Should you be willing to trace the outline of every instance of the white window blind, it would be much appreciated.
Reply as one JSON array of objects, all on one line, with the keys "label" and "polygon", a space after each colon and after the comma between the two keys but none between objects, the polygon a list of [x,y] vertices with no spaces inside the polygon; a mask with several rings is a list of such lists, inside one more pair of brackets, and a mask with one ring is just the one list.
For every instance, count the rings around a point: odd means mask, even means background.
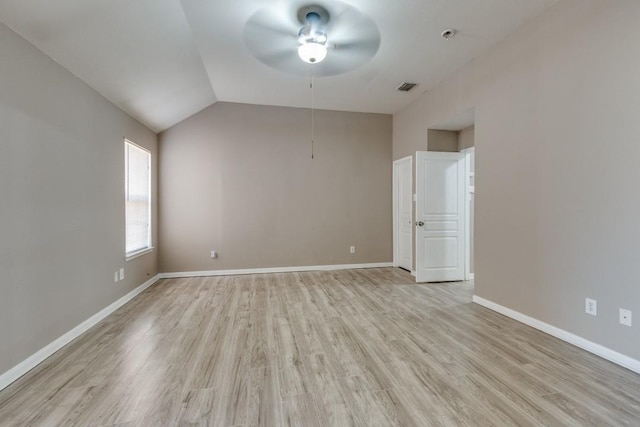
[{"label": "white window blind", "polygon": [[126,255],[130,256],[150,248],[151,244],[151,176],[150,172],[151,162],[151,156],[150,152],[125,139],[125,182],[126,212]]}]

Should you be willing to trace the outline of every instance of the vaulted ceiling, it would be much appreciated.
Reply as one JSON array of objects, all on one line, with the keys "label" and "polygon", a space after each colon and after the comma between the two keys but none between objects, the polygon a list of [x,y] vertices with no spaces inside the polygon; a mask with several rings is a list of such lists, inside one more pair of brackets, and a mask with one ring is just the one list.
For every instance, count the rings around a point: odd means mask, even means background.
[{"label": "vaulted ceiling", "polygon": [[[283,13],[310,4],[330,5],[337,0],[0,0],[0,20],[115,104],[156,132],[162,131],[217,101],[300,107],[310,107],[309,76],[284,72],[266,65],[255,57],[246,45],[243,35],[248,21],[263,8],[282,8]],[[380,46],[373,58],[359,67],[343,74],[315,78],[314,103],[316,108],[364,112],[395,113],[528,20],[554,4],[556,0],[339,0],[370,18],[380,31]],[[407,94],[394,89],[404,81],[417,82],[419,86]],[[457,37],[444,40],[439,33],[448,28],[458,29]],[[293,33],[291,55],[296,55],[297,41]]]}]

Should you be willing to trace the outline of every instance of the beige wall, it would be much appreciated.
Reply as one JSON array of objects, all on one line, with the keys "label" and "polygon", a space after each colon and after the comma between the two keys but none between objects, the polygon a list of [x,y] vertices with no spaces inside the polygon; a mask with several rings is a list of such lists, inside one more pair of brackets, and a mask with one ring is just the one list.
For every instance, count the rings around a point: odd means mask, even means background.
[{"label": "beige wall", "polygon": [[[394,117],[394,160],[424,147],[423,137],[428,127],[475,106],[476,174],[476,233],[475,256],[476,294],[640,360],[639,321],[631,328],[618,324],[618,307],[624,307],[640,314],[640,289],[637,272],[640,200],[638,193],[640,146],[640,58],[637,45],[640,38],[640,2],[633,0],[562,0],[540,17],[533,20]],[[584,297],[598,299],[598,317],[584,315]]]},{"label": "beige wall", "polygon": [[[157,254],[151,254],[124,263],[124,136],[150,149],[156,158],[156,136],[117,108],[6,27],[0,24],[0,192],[0,375],[156,274]],[[114,284],[113,274],[120,267],[125,267],[125,280]]]},{"label": "beige wall", "polygon": [[[310,131],[311,119],[310,110],[227,103],[218,103],[160,134],[160,203],[161,269],[166,272],[388,262],[392,260],[391,174],[392,168],[391,151],[392,117],[387,115],[315,111],[315,160],[311,159]],[[210,259],[210,250],[219,251],[219,259]],[[356,254],[349,254],[350,245],[356,245]]]},{"label": "beige wall", "polygon": [[437,130],[429,129],[427,133],[427,151],[444,152],[458,152],[458,135],[457,131]]},{"label": "beige wall", "polygon": [[475,132],[474,126],[470,126],[463,129],[458,132],[458,150],[461,151],[465,149],[470,148],[475,146],[474,132]]}]

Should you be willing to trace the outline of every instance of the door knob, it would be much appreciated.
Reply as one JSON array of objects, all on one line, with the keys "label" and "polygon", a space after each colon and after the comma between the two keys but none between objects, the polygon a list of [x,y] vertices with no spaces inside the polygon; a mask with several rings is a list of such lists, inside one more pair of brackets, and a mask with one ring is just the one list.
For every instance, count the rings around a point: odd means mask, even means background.
[{"label": "door knob", "polygon": [[420,227],[424,226],[424,222],[423,221],[419,221],[415,224]]}]

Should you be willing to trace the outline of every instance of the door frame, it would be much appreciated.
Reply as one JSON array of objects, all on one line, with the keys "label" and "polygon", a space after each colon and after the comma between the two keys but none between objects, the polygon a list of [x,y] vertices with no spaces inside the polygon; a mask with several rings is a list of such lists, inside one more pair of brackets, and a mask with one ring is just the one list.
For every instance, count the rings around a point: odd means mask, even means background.
[{"label": "door frame", "polygon": [[[471,273],[471,218],[470,214],[471,194],[475,194],[475,172],[471,173],[471,152],[475,152],[475,147],[470,147],[459,151],[465,155],[465,236],[465,280],[474,280],[474,273]],[[472,174],[474,177],[474,185],[470,185]]]},{"label": "door frame", "polygon": [[[399,177],[400,165],[407,162],[409,163],[409,197],[413,202],[413,156],[409,154],[409,156],[393,161],[392,195],[393,201],[393,267],[399,267],[399,232],[399,203],[400,199],[397,188],[399,181]],[[410,212],[410,218],[412,226],[412,241],[414,232],[413,227],[413,203]],[[413,241],[410,246],[412,263],[413,263]],[[413,271],[413,264],[411,266],[410,271]]]}]

